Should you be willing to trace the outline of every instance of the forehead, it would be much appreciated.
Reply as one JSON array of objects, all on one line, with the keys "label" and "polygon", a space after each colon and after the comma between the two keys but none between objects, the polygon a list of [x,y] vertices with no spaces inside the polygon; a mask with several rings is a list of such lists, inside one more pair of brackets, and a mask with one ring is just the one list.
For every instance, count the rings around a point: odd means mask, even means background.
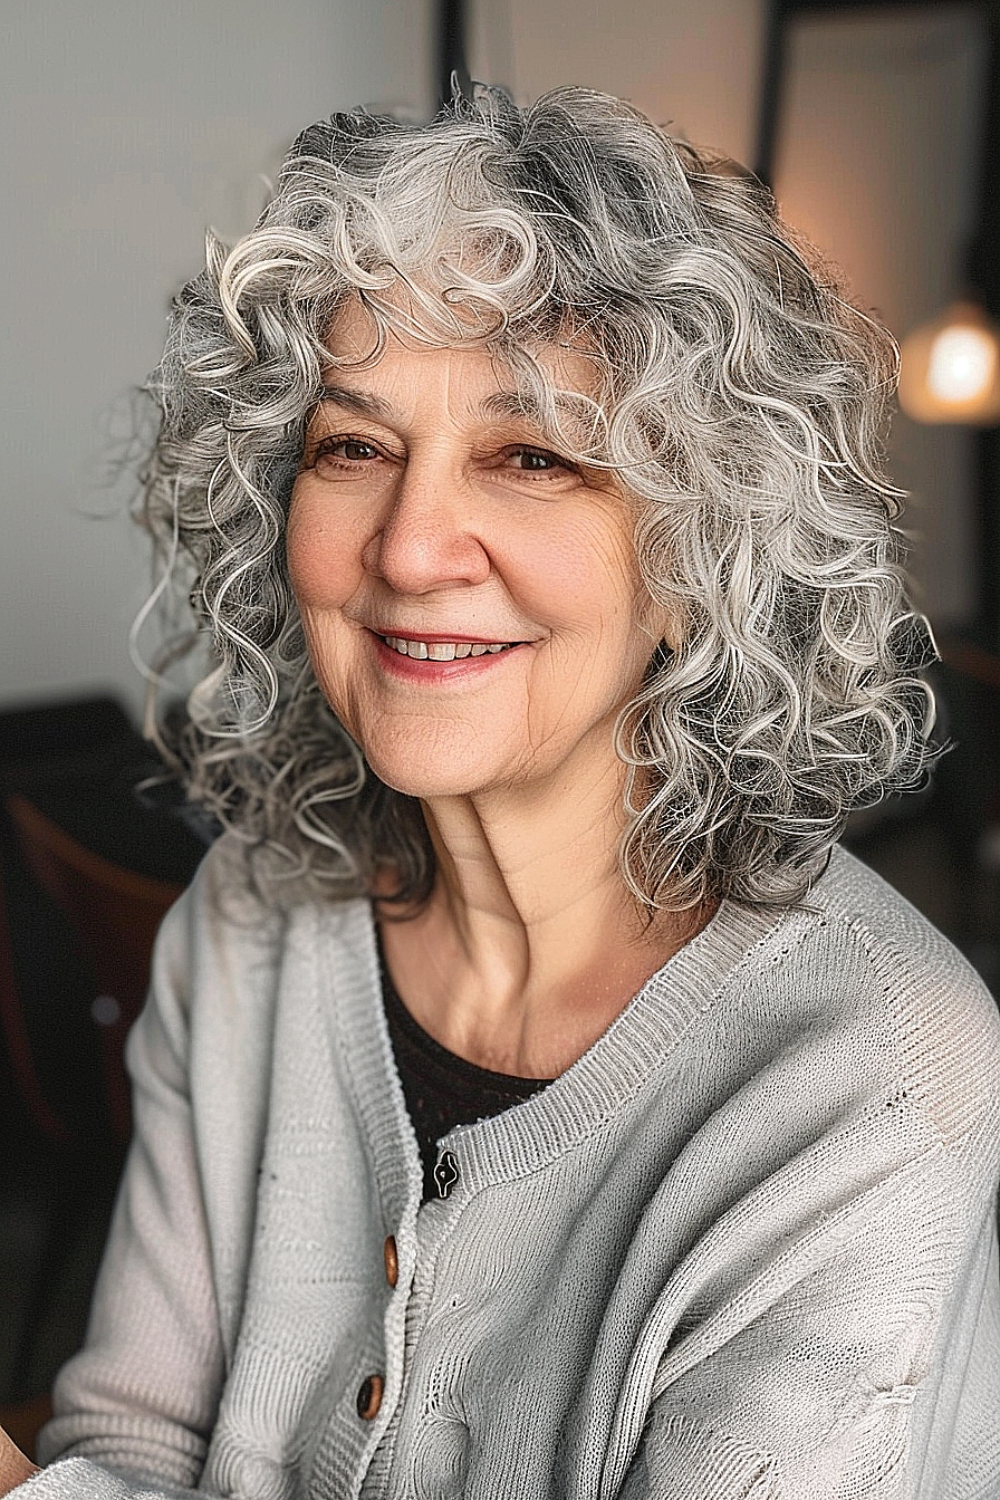
[{"label": "forehead", "polygon": [[541,421],[550,397],[553,415],[562,420],[572,412],[578,421],[584,411],[589,411],[588,428],[600,403],[602,372],[599,362],[583,341],[568,334],[566,339],[513,350],[501,340],[477,335],[473,317],[464,317],[461,307],[450,308],[455,338],[447,340],[426,331],[419,304],[411,294],[394,290],[390,298],[384,298],[387,330],[380,354],[377,316],[356,297],[349,298],[334,314],[324,342],[332,359],[323,376],[336,387],[385,382],[403,370],[409,372],[419,367],[421,356],[447,354],[453,365],[458,365],[479,399],[491,394],[498,398],[490,402],[495,414],[524,415]]}]

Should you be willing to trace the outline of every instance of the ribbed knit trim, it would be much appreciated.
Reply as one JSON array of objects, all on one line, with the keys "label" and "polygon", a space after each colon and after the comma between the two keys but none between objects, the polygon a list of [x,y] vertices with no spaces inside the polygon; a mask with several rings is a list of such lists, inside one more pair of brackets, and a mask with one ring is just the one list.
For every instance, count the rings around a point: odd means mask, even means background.
[{"label": "ribbed knit trim", "polygon": [[723,902],[710,923],[655,973],[584,1055],[546,1089],[523,1104],[489,1120],[456,1129],[445,1140],[459,1159],[462,1186],[470,1193],[488,1185],[537,1171],[586,1139],[619,1114],[625,1105],[667,1065],[671,1054],[698,1016],[713,1004],[728,977],[752,949],[788,917],[786,912],[759,913]]},{"label": "ribbed knit trim", "polygon": [[[458,1158],[460,1175],[450,1200],[457,1208],[469,1193],[537,1171],[601,1128],[658,1072],[699,1014],[712,1005],[722,986],[747,955],[778,928],[800,916],[792,910],[752,910],[724,901],[710,922],[656,972],[585,1054],[554,1082],[529,1099],[487,1120],[453,1129],[442,1141]],[[339,1024],[357,1101],[375,1149],[377,1178],[386,1186],[385,1211],[398,1223],[407,1189],[420,1194],[417,1147],[396,1069],[379,989],[380,983],[375,926],[369,903],[355,902],[345,907],[335,940],[331,941],[329,918],[316,929],[317,952],[329,954],[329,983],[336,994]]]},{"label": "ribbed knit trim", "polygon": [[314,950],[320,957],[322,983],[328,995],[336,997],[335,1016],[353,1093],[373,1152],[374,1174],[381,1187],[387,1230],[394,1230],[408,1212],[414,1214],[420,1199],[422,1176],[417,1144],[394,1061],[382,1004],[380,973],[374,923],[368,903],[353,902],[340,909],[334,934],[330,911],[314,908]]}]

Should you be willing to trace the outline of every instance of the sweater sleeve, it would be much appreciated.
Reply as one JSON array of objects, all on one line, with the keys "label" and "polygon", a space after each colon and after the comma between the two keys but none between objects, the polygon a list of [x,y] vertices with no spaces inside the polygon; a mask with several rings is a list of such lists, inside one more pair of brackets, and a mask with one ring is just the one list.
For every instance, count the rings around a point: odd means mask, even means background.
[{"label": "sweater sleeve", "polygon": [[671,1281],[647,1327],[618,1427],[629,1470],[605,1490],[622,1500],[966,1500],[994,1493],[1000,1474],[1000,1425],[996,1410],[1000,1357],[996,1200],[1000,1122],[1000,1030],[991,998],[975,990],[959,1004],[925,1002],[906,1075],[893,1095],[871,1095],[739,1202],[712,1228]]},{"label": "sweater sleeve", "polygon": [[206,877],[202,876],[165,918],[156,946],[150,998],[129,1039],[127,1053],[134,1098],[134,1133],[93,1304],[86,1346],[61,1372],[54,1393],[55,1416],[41,1436],[40,1455],[48,1467],[19,1489],[36,1500],[58,1495],[61,1500],[124,1500],[125,1495],[174,1495],[197,1483],[205,1458],[225,1370],[208,1228],[191,1103],[189,1002]]},{"label": "sweater sleeve", "polygon": [[[997,1475],[1000,1457],[996,1416],[978,1390],[962,1391],[967,1367],[985,1364],[991,1391],[996,1377],[996,1242],[992,1223],[983,1223],[947,1296],[939,1297],[926,1246],[890,1257],[875,1243],[879,1228],[887,1228],[892,1200],[885,1199],[885,1217],[874,1207],[870,1226],[832,1255],[827,1266],[819,1265],[758,1311],[753,1303],[768,1300],[765,1288],[747,1285],[745,1306],[719,1344],[685,1369],[685,1355],[666,1356],[660,1368],[637,1456],[620,1491],[620,1500],[966,1500],[987,1493],[975,1480]],[[972,1437],[957,1462],[950,1449],[961,1421]],[[873,1276],[872,1255],[885,1266]]]}]

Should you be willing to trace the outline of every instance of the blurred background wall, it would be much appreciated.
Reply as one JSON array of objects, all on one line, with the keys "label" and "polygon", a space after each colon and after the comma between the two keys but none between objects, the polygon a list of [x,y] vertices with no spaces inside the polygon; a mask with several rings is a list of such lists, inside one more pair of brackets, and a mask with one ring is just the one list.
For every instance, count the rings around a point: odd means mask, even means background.
[{"label": "blurred background wall", "polygon": [[[143,686],[128,657],[126,632],[149,582],[143,540],[122,514],[131,496],[130,472],[118,472],[135,424],[133,392],[157,360],[169,295],[198,268],[206,225],[232,237],[250,226],[266,195],[266,180],[298,127],[334,108],[365,100],[428,114],[434,94],[435,0],[175,0],[167,7],[144,0],[6,0],[0,66],[5,273],[0,284],[5,355],[0,366],[3,484],[0,494],[0,703],[110,687],[137,713]],[[845,268],[858,298],[901,336],[959,288],[976,181],[984,50],[976,6],[944,4],[805,16],[792,26],[774,180],[785,214]],[[620,94],[680,133],[749,162],[754,158],[765,18],[762,0],[640,0],[613,15],[604,0],[468,0],[467,51],[472,77],[505,84],[523,101],[558,83],[582,83]],[[893,477],[915,495],[909,513],[916,593],[939,630],[963,626],[975,611],[972,447],[967,430],[921,427],[900,417],[892,440]]]},{"label": "blurred background wall", "polygon": [[[900,338],[938,312],[962,288],[969,241],[975,231],[986,52],[981,16],[974,7],[944,6],[803,17],[793,25],[787,61],[787,94],[776,154],[775,183],[785,215],[845,268],[858,298]],[[918,600],[943,635],[968,623],[976,613],[974,436],[968,427],[917,424],[899,412],[892,431],[890,461],[894,480],[911,494],[905,520],[912,539],[911,568]]]},{"label": "blurred background wall", "polygon": [[0,701],[25,700],[110,687],[137,711],[143,686],[128,657],[127,632],[147,588],[148,568],[141,537],[121,513],[131,497],[127,477],[115,473],[135,424],[133,392],[158,360],[169,296],[200,267],[206,225],[232,237],[250,228],[266,197],[266,181],[299,127],[334,110],[364,100],[429,113],[433,82],[431,0],[169,0],[3,0],[0,56],[0,200],[4,227],[0,305],[3,351],[0,367]]}]

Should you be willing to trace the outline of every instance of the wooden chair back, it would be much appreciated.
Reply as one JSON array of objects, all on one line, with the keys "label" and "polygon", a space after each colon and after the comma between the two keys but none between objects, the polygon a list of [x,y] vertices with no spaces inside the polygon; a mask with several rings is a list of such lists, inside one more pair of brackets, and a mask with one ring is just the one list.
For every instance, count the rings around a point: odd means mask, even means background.
[{"label": "wooden chair back", "polygon": [[81,845],[19,792],[6,798],[6,807],[24,858],[34,878],[64,912],[101,991],[94,1003],[94,1017],[100,1026],[108,1103],[115,1134],[124,1142],[130,1130],[129,1092],[122,1057],[125,1037],[142,1004],[148,986],[151,951],[161,919],[184,887],[124,869]]}]

